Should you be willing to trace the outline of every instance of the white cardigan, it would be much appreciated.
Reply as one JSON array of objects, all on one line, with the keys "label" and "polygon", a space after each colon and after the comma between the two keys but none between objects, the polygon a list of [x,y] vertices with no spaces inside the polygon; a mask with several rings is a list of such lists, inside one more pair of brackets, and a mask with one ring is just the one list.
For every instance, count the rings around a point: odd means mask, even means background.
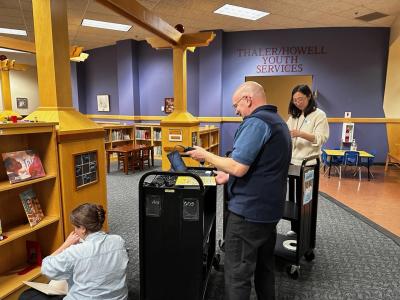
[{"label": "white cardigan", "polygon": [[290,130],[296,129],[302,131],[315,135],[315,139],[313,143],[305,139],[298,137],[292,139],[292,158],[291,163],[297,165],[301,165],[303,159],[311,156],[320,155],[322,145],[326,142],[329,137],[329,125],[327,120],[326,115],[323,111],[317,108],[314,112],[310,113],[305,119],[303,114],[298,118],[289,117],[287,124]]}]

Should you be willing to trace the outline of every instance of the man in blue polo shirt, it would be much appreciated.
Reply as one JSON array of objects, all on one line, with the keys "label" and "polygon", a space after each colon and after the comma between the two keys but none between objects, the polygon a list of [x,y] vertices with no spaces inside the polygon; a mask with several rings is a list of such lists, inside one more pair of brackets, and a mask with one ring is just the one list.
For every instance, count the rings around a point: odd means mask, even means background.
[{"label": "man in blue polo shirt", "polygon": [[225,299],[230,300],[249,300],[251,291],[251,279],[253,275],[256,293],[258,300],[275,299],[274,257],[273,253],[276,239],[276,225],[282,217],[286,191],[288,169],[291,158],[291,138],[287,125],[277,113],[277,107],[267,104],[263,87],[255,82],[249,81],[240,85],[234,93],[232,101],[236,114],[244,118],[235,135],[231,158],[221,157],[206,151],[201,146],[187,153],[193,158],[200,161],[206,161],[218,168],[216,179],[217,184],[228,184],[229,209],[225,239]]}]

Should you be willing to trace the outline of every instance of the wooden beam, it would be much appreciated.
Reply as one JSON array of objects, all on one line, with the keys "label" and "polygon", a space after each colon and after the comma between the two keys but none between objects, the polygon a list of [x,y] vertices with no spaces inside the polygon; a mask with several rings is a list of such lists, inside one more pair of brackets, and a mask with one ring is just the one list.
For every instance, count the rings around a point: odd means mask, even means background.
[{"label": "wooden beam", "polygon": [[23,51],[31,53],[35,53],[36,52],[35,48],[35,44],[31,42],[13,38],[2,36],[0,36],[0,47],[10,49]]},{"label": "wooden beam", "polygon": [[[35,54],[36,52],[35,44],[32,42],[22,40],[18,39],[1,36],[0,37],[0,47],[8,49],[23,51]],[[69,48],[69,52],[70,58],[77,57],[82,53],[83,49],[84,48],[79,46],[75,45]]]},{"label": "wooden beam", "polygon": [[[215,33],[211,32],[201,32],[198,33],[183,34],[179,42],[179,46],[186,48],[195,47],[199,47],[208,46],[215,37]],[[158,49],[167,49],[172,47],[170,43],[158,37],[152,37],[145,39],[153,48]]]},{"label": "wooden beam", "polygon": [[130,20],[144,29],[150,32],[166,41],[172,45],[177,45],[182,35],[182,34],[173,27],[153,13],[134,0],[95,0],[98,2],[109,8],[120,15],[121,15]]}]

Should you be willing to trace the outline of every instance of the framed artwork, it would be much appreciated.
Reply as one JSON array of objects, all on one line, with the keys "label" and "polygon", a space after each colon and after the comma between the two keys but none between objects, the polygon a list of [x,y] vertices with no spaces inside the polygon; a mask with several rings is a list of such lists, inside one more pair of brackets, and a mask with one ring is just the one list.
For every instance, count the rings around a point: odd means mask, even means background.
[{"label": "framed artwork", "polygon": [[20,109],[27,109],[28,107],[28,99],[26,98],[16,98],[17,108]]},{"label": "framed artwork", "polygon": [[97,101],[98,111],[100,111],[109,112],[110,110],[109,95],[97,95]]},{"label": "framed artwork", "polygon": [[164,112],[167,114],[172,113],[174,110],[174,98],[165,98],[164,101]]},{"label": "framed artwork", "polygon": [[75,186],[77,190],[85,186],[98,182],[98,170],[97,151],[93,151],[89,152],[82,153],[74,154],[74,168]]}]

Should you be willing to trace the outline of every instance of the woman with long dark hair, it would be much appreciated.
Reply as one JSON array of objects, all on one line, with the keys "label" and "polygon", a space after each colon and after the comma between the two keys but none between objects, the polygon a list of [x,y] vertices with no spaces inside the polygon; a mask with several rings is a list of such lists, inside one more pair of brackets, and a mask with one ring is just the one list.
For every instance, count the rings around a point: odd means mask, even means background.
[{"label": "woman with long dark hair", "polygon": [[287,122],[292,138],[292,164],[300,165],[305,158],[321,154],[321,147],[326,142],[329,137],[329,127],[326,115],[321,109],[317,108],[317,104],[313,97],[311,89],[306,85],[298,85],[292,90],[292,94],[289,105],[288,112],[290,116]]}]

